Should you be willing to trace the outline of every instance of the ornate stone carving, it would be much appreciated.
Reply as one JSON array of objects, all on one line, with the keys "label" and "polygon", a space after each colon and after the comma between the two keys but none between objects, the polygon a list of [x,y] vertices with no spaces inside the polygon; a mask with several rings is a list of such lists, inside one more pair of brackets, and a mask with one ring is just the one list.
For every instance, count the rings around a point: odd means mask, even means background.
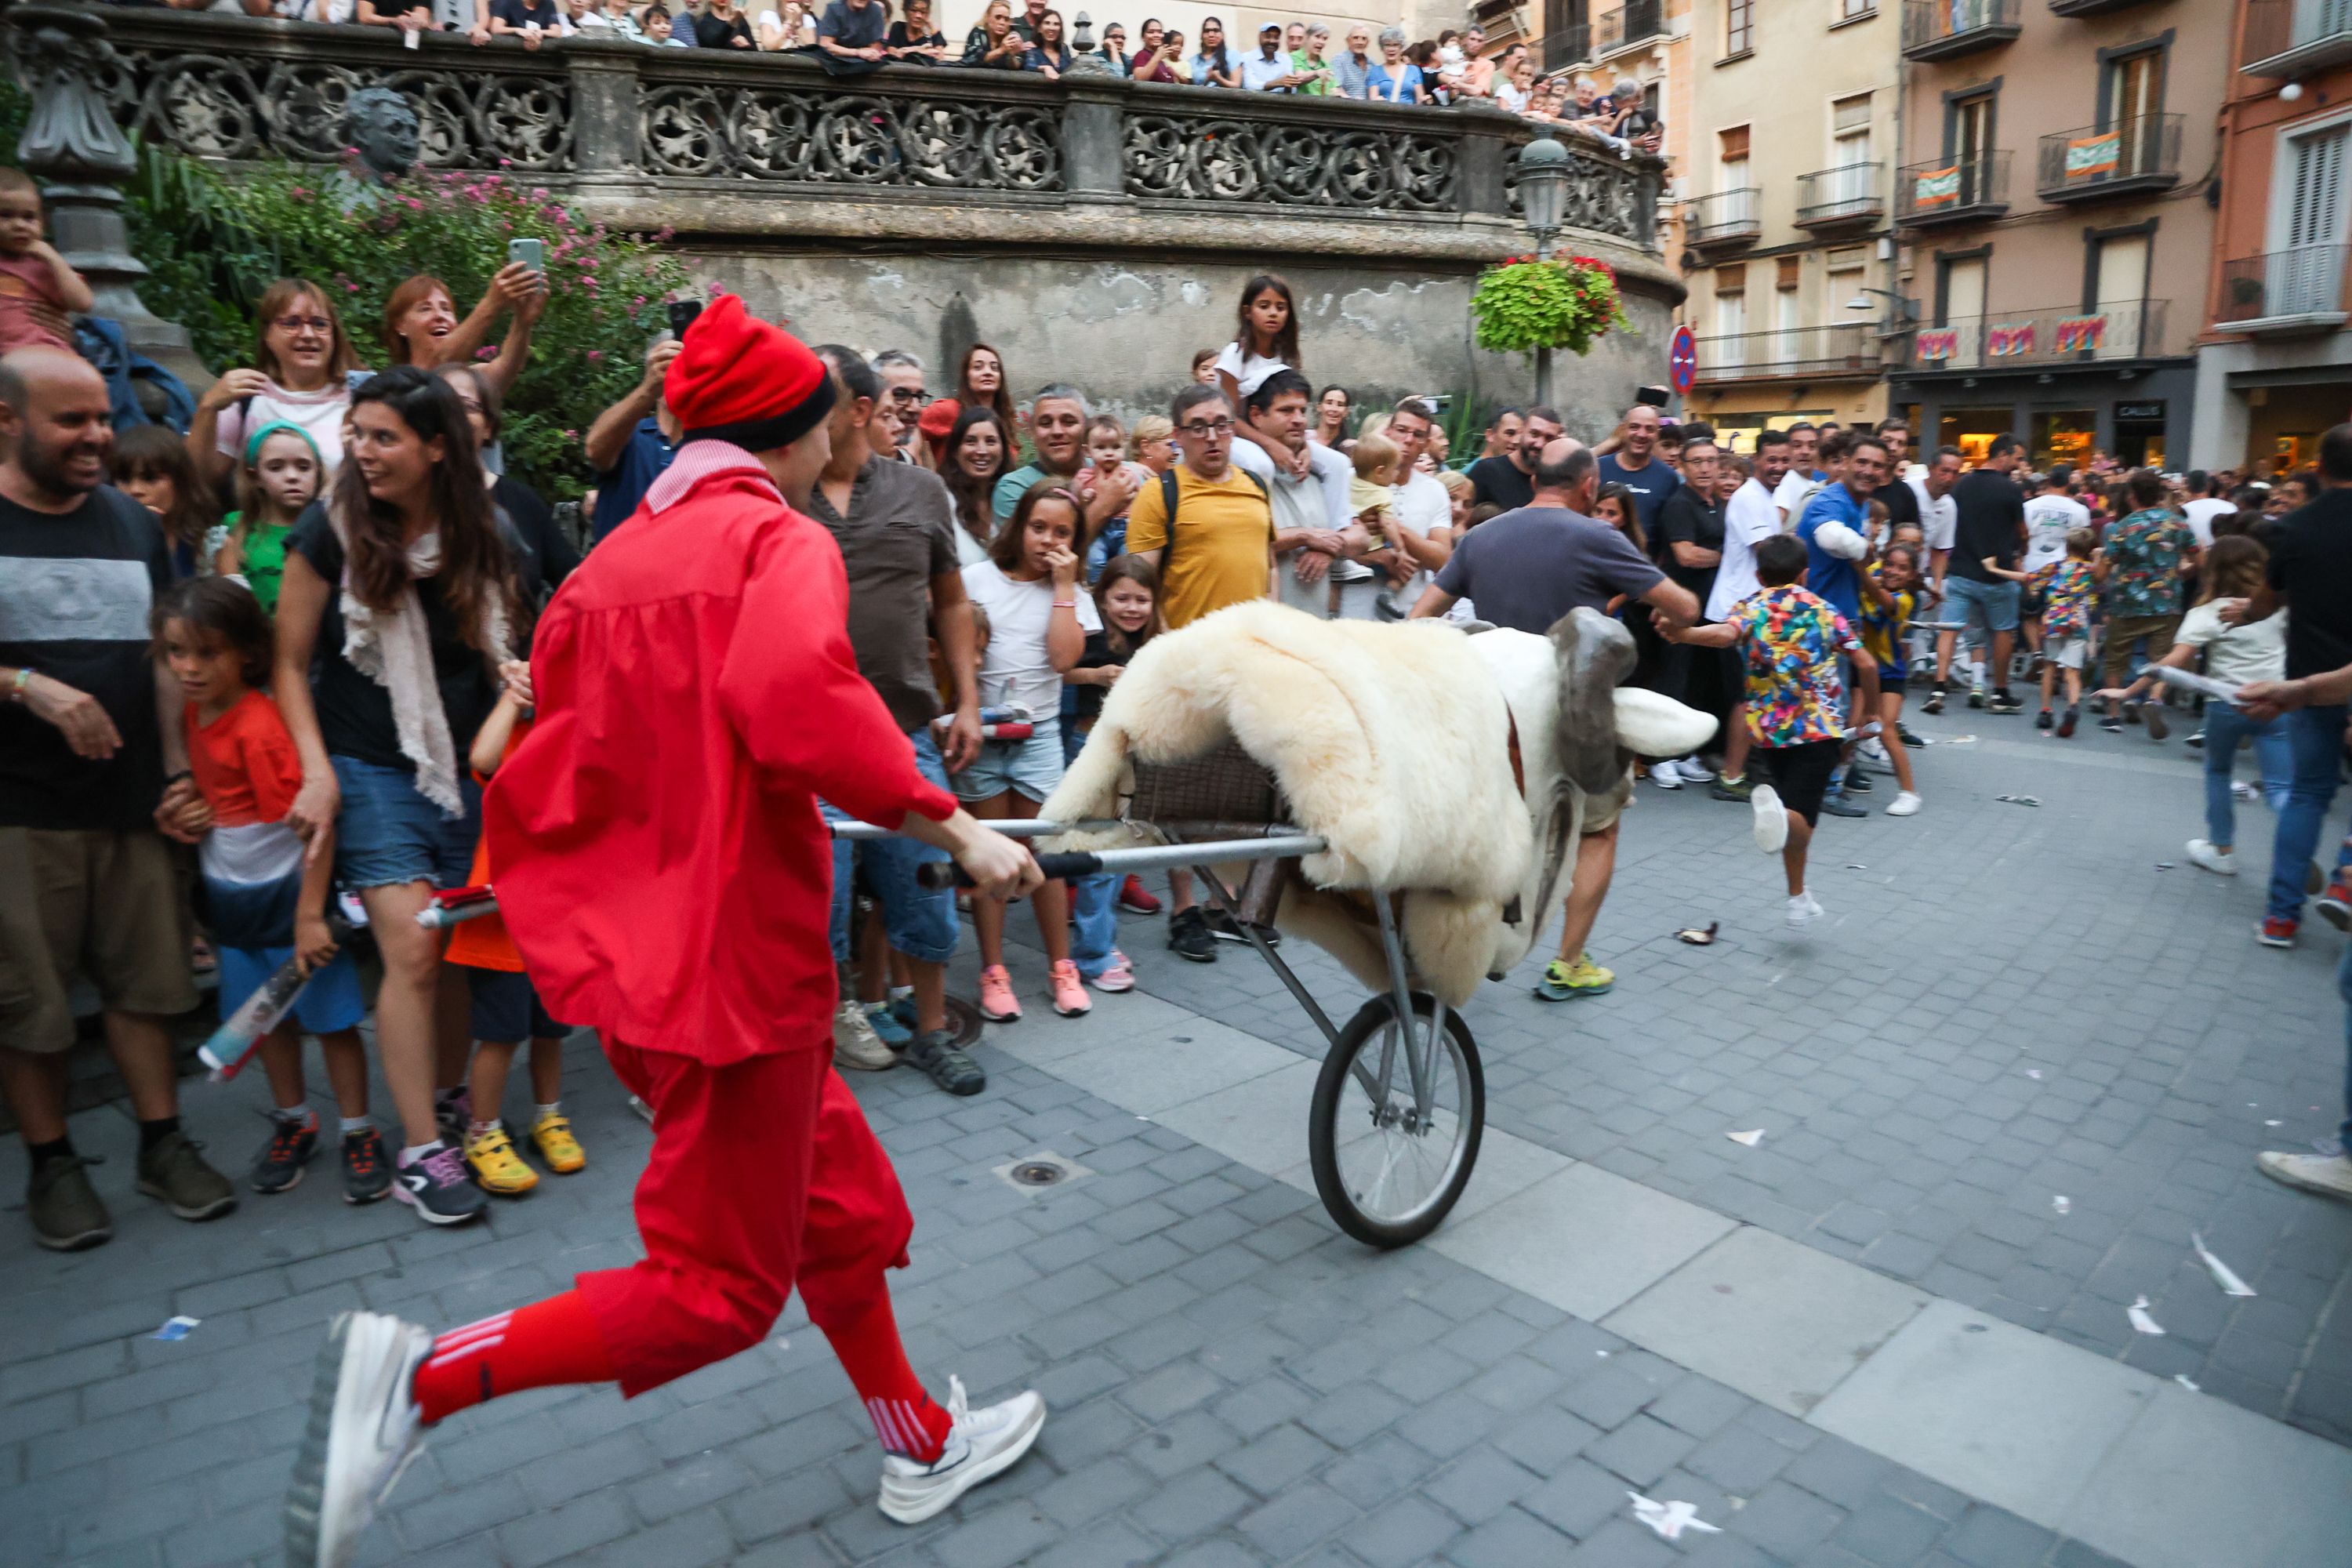
[{"label": "ornate stone carving", "polygon": [[1330,124],[1254,121],[1214,115],[1130,114],[1127,117],[1123,148],[1126,191],[1136,196],[1263,203],[1284,205],[1435,212],[1457,212],[1455,142],[1448,137],[1380,128],[1351,130],[1336,116]]},{"label": "ornate stone carving", "polygon": [[352,94],[347,106],[345,122],[348,142],[358,149],[362,162],[381,182],[389,183],[414,169],[419,161],[421,149],[420,129],[416,115],[405,99],[383,87],[368,87]]},{"label": "ornate stone carving", "polygon": [[16,153],[26,169],[50,180],[121,182],[136,172],[136,156],[128,140],[110,117],[104,85],[119,60],[99,16],[64,7],[28,5],[16,7],[11,20],[14,28],[13,49],[33,103]]},{"label": "ornate stone carving", "polygon": [[848,95],[819,97],[808,93],[676,85],[651,86],[642,96],[644,165],[651,172],[680,175],[845,185],[902,185],[1048,193],[1064,188],[1059,119],[1051,106]]},{"label": "ornate stone carving", "polygon": [[[1563,203],[1563,234],[1558,245],[1564,250],[1570,247],[1572,230],[1597,232],[1647,248],[1652,243],[1645,211],[1644,174],[1641,169],[1614,157],[1591,153],[1580,144],[1571,143],[1572,159]],[[1522,216],[1517,157],[1505,159],[1505,187],[1507,210],[1515,219]]]},{"label": "ornate stone carving", "polygon": [[132,49],[110,87],[117,121],[182,153],[201,157],[243,159],[276,153],[305,160],[332,161],[352,143],[346,120],[355,98],[373,89],[404,99],[415,117],[415,146],[427,166],[561,172],[572,165],[571,92],[566,77],[436,68],[382,69],[317,61],[175,53]]}]

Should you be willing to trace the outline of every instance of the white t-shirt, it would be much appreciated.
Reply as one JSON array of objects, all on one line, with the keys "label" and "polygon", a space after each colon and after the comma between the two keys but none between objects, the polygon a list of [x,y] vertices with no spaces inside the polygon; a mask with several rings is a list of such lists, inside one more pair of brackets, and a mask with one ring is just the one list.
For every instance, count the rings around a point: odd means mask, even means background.
[{"label": "white t-shirt", "polygon": [[2031,573],[2050,563],[2063,558],[2066,552],[2066,535],[2073,528],[2090,526],[2090,515],[2085,506],[2063,495],[2041,495],[2024,502],[2024,516],[2028,531],[2028,543],[2020,569]]},{"label": "white t-shirt", "polygon": [[[1452,527],[1452,499],[1443,484],[1430,475],[1412,469],[1405,480],[1391,488],[1399,524],[1425,539],[1433,530]],[[1435,574],[1423,570],[1404,586],[1394,590],[1393,603],[1409,609],[1433,579]]]},{"label": "white t-shirt", "polygon": [[2207,673],[2214,679],[2238,685],[2257,681],[2277,681],[2284,678],[2288,611],[2284,609],[2263,620],[2232,627],[2221,622],[2219,611],[2221,601],[2213,600],[2192,607],[2184,617],[2175,640],[2205,649]]},{"label": "white t-shirt", "polygon": [[[964,567],[962,574],[968,597],[988,615],[991,633],[978,675],[983,706],[1020,704],[1041,722],[1059,714],[1063,679],[1051,665],[1046,647],[1055,592],[1050,578],[1024,583],[1008,578],[992,560]],[[1091,595],[1079,584],[1074,591],[1078,625],[1085,633],[1102,629]]]},{"label": "white t-shirt", "polygon": [[278,421],[297,426],[309,436],[319,451],[325,471],[321,477],[321,493],[330,486],[343,457],[342,427],[351,407],[351,391],[340,382],[315,393],[288,392],[272,382],[267,391],[223,408],[216,423],[216,448],[243,463],[247,432]]},{"label": "white t-shirt", "polygon": [[1791,531],[1801,516],[1806,500],[1828,481],[1808,471],[1790,468],[1785,476],[1772,496],[1776,506],[1785,516],[1782,531]]},{"label": "white t-shirt", "polygon": [[2187,502],[2182,510],[2200,548],[2210,547],[2212,542],[2212,524],[2216,518],[2232,513],[2237,509],[2229,500],[2217,498],[2200,498]]},{"label": "white t-shirt", "polygon": [[[1239,342],[1228,342],[1213,365],[1215,370],[1234,378],[1238,394],[1244,398],[1255,391],[1267,377],[1279,371],[1289,368],[1284,362],[1252,353],[1245,356]],[[1242,444],[1237,438],[1236,448]]]},{"label": "white t-shirt", "polygon": [[1925,541],[1930,551],[1949,551],[1956,542],[1957,503],[1948,491],[1942,498],[1931,498],[1925,487],[1924,468],[1920,476],[1908,479],[1906,482],[1914,493],[1918,507]]},{"label": "white t-shirt", "polygon": [[1754,546],[1782,531],[1774,494],[1751,477],[1733,494],[1726,507],[1724,537],[1719,565],[1703,612],[1706,621],[1723,621],[1731,606],[1760,588],[1754,563]]}]

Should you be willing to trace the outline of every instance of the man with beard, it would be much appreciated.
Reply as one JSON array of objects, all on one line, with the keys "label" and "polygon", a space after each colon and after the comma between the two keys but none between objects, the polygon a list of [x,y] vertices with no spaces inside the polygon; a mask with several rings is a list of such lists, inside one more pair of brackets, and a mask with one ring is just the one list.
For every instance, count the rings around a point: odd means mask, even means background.
[{"label": "man with beard", "polygon": [[1661,426],[1658,409],[1647,404],[1638,404],[1623,416],[1619,451],[1599,458],[1599,485],[1622,484],[1633,494],[1635,510],[1645,538],[1654,541],[1658,538],[1658,523],[1666,501],[1682,482],[1675,469],[1656,456]]},{"label": "man with beard", "polygon": [[[1079,470],[1086,464],[1085,430],[1091,415],[1082,394],[1074,386],[1056,383],[1041,389],[1032,400],[1029,434],[1036,452],[1036,460],[1010,471],[1000,479],[992,497],[992,510],[997,519],[1010,519],[1023,494],[1034,484],[1050,478],[1076,486]],[[1085,538],[1092,540],[1107,521],[1126,512],[1137,489],[1129,469],[1123,468],[1094,487],[1084,516]]]},{"label": "man with beard", "polygon": [[111,1236],[111,1220],[67,1132],[68,1055],[77,1033],[67,991],[78,971],[97,984],[107,1037],[139,1123],[138,1188],[185,1220],[211,1219],[236,1206],[233,1189],[179,1130],[175,1074],[165,1019],[194,1006],[182,900],[158,820],[204,826],[187,767],[179,683],[150,652],[151,606],[173,579],[165,543],[151,514],[104,483],[112,432],[107,384],[87,362],[67,350],[25,348],[0,365],[0,1089],[27,1146],[29,1215],[39,1244],[61,1251],[94,1246]]},{"label": "man with beard", "polygon": [[[1509,511],[1530,505],[1533,493],[1533,473],[1543,447],[1563,435],[1563,425],[1556,409],[1541,406],[1527,410],[1523,416],[1510,419],[1517,427],[1517,437],[1505,451],[1481,458],[1466,471],[1474,485],[1474,505],[1493,504]],[[1499,437],[1505,419],[1497,418]]]},{"label": "man with beard", "polygon": [[[1256,443],[1237,440],[1233,444],[1232,465],[1255,476],[1265,487],[1273,513],[1277,580],[1283,602],[1321,617],[1370,618],[1372,573],[1352,558],[1370,542],[1362,528],[1351,522],[1345,531],[1330,529],[1322,477],[1310,467],[1303,476],[1293,473]],[[1285,369],[1270,374],[1244,400],[1244,418],[1267,440],[1292,453],[1305,450],[1310,384],[1299,373]],[[1360,584],[1359,593],[1343,597],[1345,584]]]}]

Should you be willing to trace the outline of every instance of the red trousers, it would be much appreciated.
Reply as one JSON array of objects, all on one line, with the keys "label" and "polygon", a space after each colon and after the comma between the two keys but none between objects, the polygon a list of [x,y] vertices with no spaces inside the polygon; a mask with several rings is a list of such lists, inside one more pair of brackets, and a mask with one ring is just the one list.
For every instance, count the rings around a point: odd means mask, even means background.
[{"label": "red trousers", "polygon": [[618,1077],[654,1109],[655,1143],[634,1203],[647,1258],[632,1268],[582,1274],[576,1281],[607,1347],[625,1394],[635,1395],[751,1347],[767,1334],[796,1285],[819,1328],[859,1319],[887,1292],[884,1270],[905,1266],[913,1223],[893,1168],[850,1092],[831,1066],[827,1048],[764,1055],[716,1069],[685,1057],[606,1042],[604,1049]]}]

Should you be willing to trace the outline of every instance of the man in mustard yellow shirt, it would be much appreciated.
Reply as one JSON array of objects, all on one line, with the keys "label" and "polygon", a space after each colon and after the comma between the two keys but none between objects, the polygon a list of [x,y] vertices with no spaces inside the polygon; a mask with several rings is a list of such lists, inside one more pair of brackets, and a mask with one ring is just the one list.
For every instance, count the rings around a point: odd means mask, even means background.
[{"label": "man in mustard yellow shirt", "polygon": [[1144,485],[1132,504],[1127,538],[1127,552],[1151,563],[1161,575],[1160,609],[1169,629],[1176,629],[1229,605],[1275,595],[1274,518],[1264,485],[1231,462],[1235,415],[1218,386],[1193,384],[1178,395],[1171,409],[1181,459],[1170,472],[1176,488],[1175,519],[1169,518],[1165,482]]}]

